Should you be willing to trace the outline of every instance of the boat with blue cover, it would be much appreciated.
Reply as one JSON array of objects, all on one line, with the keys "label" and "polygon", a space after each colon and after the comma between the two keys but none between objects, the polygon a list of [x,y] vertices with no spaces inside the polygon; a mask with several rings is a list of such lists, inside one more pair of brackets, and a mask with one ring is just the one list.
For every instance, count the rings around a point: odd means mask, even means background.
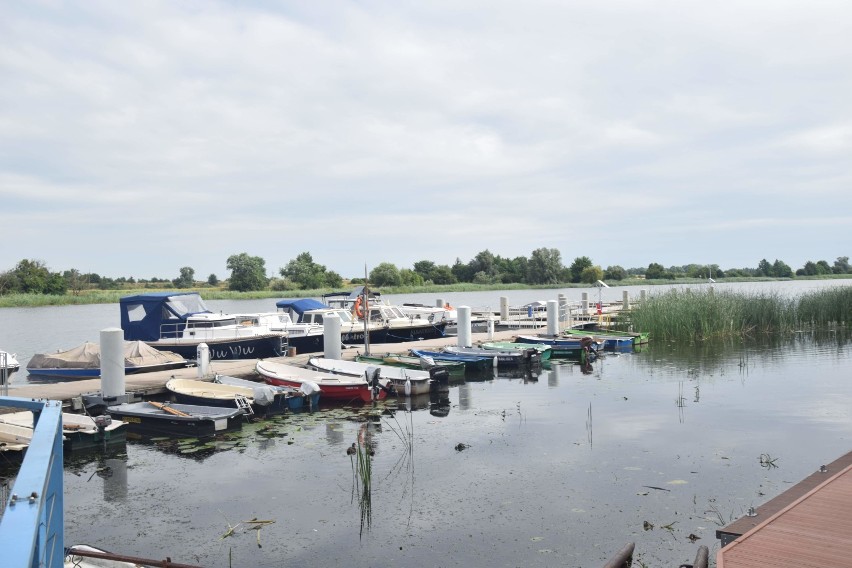
[{"label": "boat with blue cover", "polygon": [[196,360],[199,344],[207,344],[211,360],[222,360],[276,357],[286,355],[289,334],[285,331],[273,328],[273,322],[231,314],[217,314],[208,309],[198,292],[154,292],[122,297],[120,301],[121,325],[126,341],[143,341],[156,349],[174,352],[189,360]]},{"label": "boat with blue cover", "polygon": [[552,353],[551,345],[502,341],[493,341],[491,342],[484,342],[479,345],[482,348],[487,350],[502,351],[524,350],[532,348],[538,351],[539,356],[541,363],[550,360]]},{"label": "boat with blue cover", "polygon": [[486,357],[496,358],[498,368],[507,367],[535,366],[541,364],[541,358],[537,349],[531,347],[524,349],[517,349],[495,350],[477,347],[446,346],[443,350],[444,352],[461,355],[472,355]]}]

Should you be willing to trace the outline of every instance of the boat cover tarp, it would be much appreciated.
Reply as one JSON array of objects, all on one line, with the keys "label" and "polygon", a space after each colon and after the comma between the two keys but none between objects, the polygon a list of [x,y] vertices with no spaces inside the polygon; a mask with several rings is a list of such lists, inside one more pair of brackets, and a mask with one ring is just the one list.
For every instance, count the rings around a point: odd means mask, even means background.
[{"label": "boat cover tarp", "polygon": [[154,292],[128,296],[120,298],[121,325],[125,340],[157,341],[165,337],[177,337],[182,331],[187,317],[199,313],[211,313],[197,292]]},{"label": "boat cover tarp", "polygon": [[327,305],[314,299],[306,298],[301,299],[284,299],[280,300],[276,303],[276,307],[280,310],[285,311],[292,310],[299,318],[303,315],[305,311],[316,309],[332,309]]},{"label": "boat cover tarp", "polygon": [[[87,342],[70,350],[53,353],[34,355],[27,366],[28,370],[61,368],[78,369],[100,369],[100,348],[97,343]],[[184,358],[172,352],[157,350],[140,341],[125,341],[124,346],[125,367],[139,367],[164,364],[184,361]]]}]

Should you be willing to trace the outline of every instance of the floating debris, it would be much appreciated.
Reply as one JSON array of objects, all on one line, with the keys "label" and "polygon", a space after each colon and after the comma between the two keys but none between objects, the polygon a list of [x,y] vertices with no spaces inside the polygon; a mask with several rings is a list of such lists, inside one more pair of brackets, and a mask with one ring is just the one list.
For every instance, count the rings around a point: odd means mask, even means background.
[{"label": "floating debris", "polygon": [[456,451],[460,452],[470,447],[470,445],[462,443],[459,443],[454,447]]}]

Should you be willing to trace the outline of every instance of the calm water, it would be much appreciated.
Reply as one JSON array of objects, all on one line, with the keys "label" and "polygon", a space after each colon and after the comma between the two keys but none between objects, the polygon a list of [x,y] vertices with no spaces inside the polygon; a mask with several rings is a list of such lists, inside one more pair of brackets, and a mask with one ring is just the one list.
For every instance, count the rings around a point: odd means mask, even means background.
[{"label": "calm water", "polygon": [[[320,411],[247,426],[239,435],[224,435],[210,443],[130,441],[116,453],[73,456],[66,468],[66,543],[88,543],[121,552],[216,567],[239,566],[599,566],[627,542],[637,542],[637,558],[649,566],[673,566],[692,561],[699,544],[718,550],[715,530],[849,450],[852,442],[852,343],[848,334],[802,335],[760,345],[716,344],[685,348],[654,344],[637,353],[604,356],[587,375],[574,365],[555,365],[536,379],[502,377],[451,385],[448,400],[433,403],[428,398],[373,407],[324,407]],[[375,445],[370,523],[364,524],[347,446],[368,437]],[[116,324],[109,310],[81,307],[73,315],[86,317],[95,331]],[[240,525],[233,536],[222,538],[229,527],[250,519],[274,520],[257,533]],[[526,296],[508,294],[512,304],[553,298],[538,290]],[[52,321],[52,342],[73,337],[60,329],[66,322]],[[485,305],[490,299],[445,297],[454,304]],[[62,307],[62,319],[73,310]],[[53,320],[39,313],[41,323]]]}]

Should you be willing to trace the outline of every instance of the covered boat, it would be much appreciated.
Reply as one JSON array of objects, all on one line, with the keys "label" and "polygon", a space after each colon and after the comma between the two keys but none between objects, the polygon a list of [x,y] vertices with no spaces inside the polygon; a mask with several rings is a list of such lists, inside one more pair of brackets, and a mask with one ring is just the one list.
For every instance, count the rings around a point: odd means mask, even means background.
[{"label": "covered boat", "polygon": [[[28,374],[66,378],[90,378],[100,376],[101,359],[100,346],[96,343],[86,342],[81,345],[69,350],[52,353],[34,355],[27,365]],[[141,341],[124,341],[125,374],[129,374],[181,368],[188,366],[189,361],[173,352],[161,351],[153,348]]]},{"label": "covered boat", "polygon": [[460,362],[464,364],[467,371],[479,372],[486,371],[495,366],[495,355],[490,355],[486,356],[470,354],[451,353],[444,351],[437,351],[418,349],[409,349],[411,354],[418,357],[425,357],[433,360],[439,365],[445,362]]},{"label": "covered boat", "polygon": [[289,399],[294,399],[294,407],[300,408],[304,406],[304,393],[298,392],[278,390],[272,386],[259,383],[255,383],[251,386],[205,381],[194,379],[181,379],[173,378],[166,382],[166,388],[179,403],[236,408],[251,409],[251,414],[262,416],[268,416],[282,414],[289,408]]},{"label": "covered boat", "polygon": [[285,355],[288,347],[288,332],[274,328],[268,319],[247,318],[243,315],[217,314],[209,310],[197,292],[160,292],[128,296],[120,298],[121,324],[125,340],[140,340],[157,349],[175,352],[188,359],[196,360],[199,345],[204,342],[208,347],[211,360],[276,357]]},{"label": "covered boat", "polygon": [[[126,424],[118,420],[113,420],[108,416],[100,416],[92,417],[87,415],[62,412],[63,449],[68,452],[101,447],[108,445],[123,443],[126,439]],[[5,440],[4,434],[12,432],[16,433],[18,443],[28,444],[34,430],[33,417],[33,412],[29,411],[16,412],[0,414],[0,440]]]},{"label": "covered boat", "polygon": [[552,349],[549,345],[528,343],[523,343],[503,341],[493,341],[479,344],[481,348],[488,350],[503,351],[524,350],[532,348],[538,351],[541,362],[549,361]]},{"label": "covered boat", "polygon": [[305,384],[300,388],[276,385],[225,375],[216,374],[212,382],[228,385],[240,386],[253,389],[262,388],[271,389],[275,396],[285,397],[286,401],[286,405],[289,410],[298,411],[304,409],[317,409],[321,393],[318,387]]},{"label": "covered boat", "polygon": [[601,347],[603,342],[588,336],[582,337],[550,336],[546,335],[517,335],[514,342],[549,345],[551,348],[552,356],[557,357],[574,358],[582,361],[588,355],[597,352]]}]

